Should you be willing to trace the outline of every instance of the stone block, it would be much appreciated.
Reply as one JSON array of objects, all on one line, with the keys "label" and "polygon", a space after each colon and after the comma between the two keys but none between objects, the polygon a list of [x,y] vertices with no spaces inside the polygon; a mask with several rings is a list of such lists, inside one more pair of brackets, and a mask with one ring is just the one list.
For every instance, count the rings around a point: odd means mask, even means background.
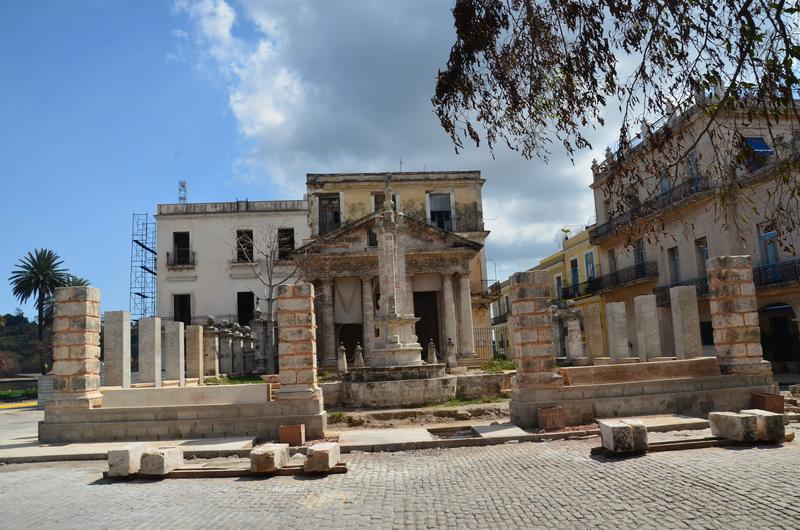
[{"label": "stone block", "polygon": [[307,451],[307,457],[304,466],[304,471],[309,472],[328,472],[338,463],[340,456],[340,447],[338,443],[328,442],[312,445]]},{"label": "stone block", "polygon": [[539,428],[546,430],[553,430],[565,427],[566,423],[566,415],[564,410],[561,406],[537,407],[537,419]]},{"label": "stone block", "polygon": [[279,439],[280,443],[296,447],[304,445],[306,440],[305,437],[305,424],[295,424],[293,425],[281,425],[279,429]]},{"label": "stone block", "polygon": [[757,420],[756,416],[731,412],[711,412],[708,417],[711,430],[713,436],[724,438],[741,442],[754,442],[758,440]]},{"label": "stone block", "polygon": [[128,476],[135,473],[139,472],[140,469],[142,456],[145,450],[145,444],[130,444],[121,448],[108,450],[108,475],[118,477]]},{"label": "stone block", "polygon": [[785,441],[785,428],[784,415],[760,409],[746,409],[740,411],[741,414],[752,415],[756,417],[757,425],[758,440],[760,441],[781,443]]},{"label": "stone block", "polygon": [[608,419],[598,421],[602,445],[605,449],[614,453],[623,454],[627,453],[630,454],[646,452],[648,448],[647,431],[645,425],[640,420],[632,419]]},{"label": "stone block", "polygon": [[250,468],[251,472],[272,472],[285,467],[289,459],[289,444],[283,443],[274,444],[270,443],[256,446],[250,451]]},{"label": "stone block", "polygon": [[161,447],[149,449],[142,455],[141,460],[140,473],[146,475],[158,475],[162,476],[183,465],[183,451],[177,447]]}]

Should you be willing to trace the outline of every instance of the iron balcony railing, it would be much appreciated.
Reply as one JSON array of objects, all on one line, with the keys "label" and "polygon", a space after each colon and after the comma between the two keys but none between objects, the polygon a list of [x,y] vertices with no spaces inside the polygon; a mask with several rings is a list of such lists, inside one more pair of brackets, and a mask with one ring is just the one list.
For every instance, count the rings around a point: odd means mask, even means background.
[{"label": "iron balcony railing", "polygon": [[587,282],[588,288],[592,292],[606,291],[642,280],[654,278],[658,278],[658,269],[656,261],[644,261],[623,269],[591,279]]},{"label": "iron balcony railing", "polygon": [[795,260],[785,261],[766,265],[758,266],[753,268],[753,280],[756,286],[760,288],[785,282],[800,281],[800,258]]},{"label": "iron balcony railing", "polygon": [[498,325],[506,323],[508,319],[508,312],[504,312],[504,313],[492,317],[492,325]]},{"label": "iron balcony railing", "polygon": [[590,295],[594,292],[591,287],[591,283],[595,278],[591,278],[585,282],[562,287],[561,297],[565,299],[572,299]]},{"label": "iron balcony railing", "polygon": [[707,177],[697,177],[686,181],[649,199],[642,204],[632,208],[604,223],[598,225],[590,230],[590,240],[594,242],[616,231],[616,229],[635,220],[665,208],[690,196],[711,189]]},{"label": "iron balcony railing", "polygon": [[432,213],[432,217],[426,218],[425,222],[430,225],[434,226],[446,231],[455,232],[459,232],[459,227],[458,218],[444,215],[433,215]]},{"label": "iron balcony railing", "polygon": [[669,288],[677,286],[688,286],[693,285],[696,289],[698,297],[704,297],[708,295],[709,290],[707,277],[701,277],[693,279],[661,286],[654,288],[653,292],[656,296],[656,301],[657,305],[662,306],[670,305],[670,299]]},{"label": "iron balcony railing", "polygon": [[176,249],[176,252],[167,252],[167,265],[171,267],[193,267],[195,264],[195,252],[188,249]]}]

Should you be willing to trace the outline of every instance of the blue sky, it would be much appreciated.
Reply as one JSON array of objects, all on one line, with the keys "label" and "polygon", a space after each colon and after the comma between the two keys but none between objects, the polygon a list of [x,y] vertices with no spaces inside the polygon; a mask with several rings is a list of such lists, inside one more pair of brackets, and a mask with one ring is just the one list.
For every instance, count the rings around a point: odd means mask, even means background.
[{"label": "blue sky", "polygon": [[[404,2],[347,0],[333,2],[256,0],[88,1],[63,2],[23,1],[0,3],[0,222],[0,315],[18,307],[6,280],[17,260],[32,248],[47,247],[57,251],[74,274],[87,278],[103,292],[103,310],[128,308],[131,213],[154,212],[157,202],[176,202],[178,179],[189,181],[189,201],[290,198],[301,197],[306,172],[393,171],[402,156],[405,170],[481,169],[487,181],[483,194],[487,224],[492,231],[488,251],[500,278],[532,265],[553,250],[560,225],[585,223],[592,214],[589,166],[593,153],[582,153],[573,165],[557,152],[549,165],[500,150],[494,159],[485,148],[469,149],[457,156],[433,115],[430,103],[437,69],[445,64],[453,36],[450,1],[409,0]],[[32,316],[32,305],[22,306]]]}]

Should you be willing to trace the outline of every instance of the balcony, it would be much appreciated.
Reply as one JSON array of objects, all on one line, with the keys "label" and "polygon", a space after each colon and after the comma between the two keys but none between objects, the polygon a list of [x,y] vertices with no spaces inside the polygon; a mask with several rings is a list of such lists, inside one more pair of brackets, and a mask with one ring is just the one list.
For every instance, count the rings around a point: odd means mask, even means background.
[{"label": "balcony", "polygon": [[696,289],[698,298],[706,297],[708,294],[708,281],[706,276],[680,282],[678,282],[654,288],[653,292],[656,296],[656,303],[660,306],[666,306],[670,305],[670,299],[669,288],[677,286],[685,286],[694,285]]},{"label": "balcony", "polygon": [[491,322],[492,326],[504,324],[507,322],[508,318],[508,313],[507,311],[503,313],[493,317]]},{"label": "balcony", "polygon": [[458,218],[454,217],[444,216],[441,215],[437,216],[435,215],[425,219],[426,224],[439,228],[446,231],[453,232],[459,232],[459,227]]},{"label": "balcony", "polygon": [[195,253],[187,249],[180,248],[171,253],[169,252],[166,253],[167,259],[167,266],[170,268],[193,268],[195,265]]},{"label": "balcony", "polygon": [[561,298],[566,299],[574,299],[593,294],[593,291],[590,287],[590,283],[596,278],[590,278],[588,281],[568,286],[562,287]]},{"label": "balcony", "polygon": [[593,244],[609,235],[614,233],[618,228],[648,215],[662,210],[690,196],[710,190],[710,185],[708,179],[704,177],[698,177],[684,182],[668,190],[621,214],[604,223],[598,225],[590,230],[590,240]]},{"label": "balcony", "polygon": [[592,279],[587,282],[587,288],[594,293],[603,292],[648,280],[655,279],[658,277],[658,271],[657,262],[653,261],[645,261],[629,267],[604,275]]},{"label": "balcony", "polygon": [[758,289],[764,289],[790,282],[796,282],[800,281],[800,258],[788,261],[780,262],[772,264],[754,267],[753,270],[753,281]]}]

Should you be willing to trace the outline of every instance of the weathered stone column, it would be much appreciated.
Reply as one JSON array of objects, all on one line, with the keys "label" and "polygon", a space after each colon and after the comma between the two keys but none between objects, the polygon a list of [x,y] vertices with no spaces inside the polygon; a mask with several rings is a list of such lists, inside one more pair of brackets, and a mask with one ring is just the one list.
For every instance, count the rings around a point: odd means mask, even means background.
[{"label": "weathered stone column", "polygon": [[131,334],[130,313],[125,311],[107,311],[104,315],[104,386],[120,386],[124,388],[130,388],[131,384]]},{"label": "weathered stone column", "polygon": [[184,335],[184,322],[167,321],[164,325],[164,342],[163,346],[165,369],[165,378],[168,380],[177,380],[180,387],[185,386]]},{"label": "weathered stone column", "polygon": [[227,375],[233,373],[232,360],[232,335],[230,330],[226,328],[222,328],[219,332],[220,372]]},{"label": "weathered stone column", "polygon": [[549,306],[550,296],[548,277],[546,271],[531,271],[514,274],[511,279],[511,315],[509,320],[513,322],[515,357],[517,374],[513,380],[512,397],[510,408],[512,422],[520,426],[535,426],[537,422],[537,391],[560,388],[563,379],[556,373],[556,364],[553,346],[552,314]]},{"label": "weathered stone column", "polygon": [[232,359],[232,370],[233,374],[240,375],[244,372],[244,343],[242,335],[238,330],[234,330],[232,337],[231,355]]},{"label": "weathered stone column", "polygon": [[413,276],[406,276],[405,287],[405,308],[406,314],[414,315],[413,289]]},{"label": "weathered stone column", "polygon": [[280,285],[277,289],[277,305],[280,386],[275,399],[284,400],[300,400],[319,399],[322,393],[317,384],[316,345],[316,324],[314,316],[314,287],[308,283]]},{"label": "weathered stone column", "polygon": [[219,376],[219,333],[216,327],[209,325],[203,331],[203,361],[204,375],[215,377]]},{"label": "weathered stone column", "polygon": [[461,357],[476,357],[474,344],[473,317],[472,313],[471,294],[469,282],[469,275],[466,273],[462,273],[459,280],[460,288],[460,308],[461,334],[459,342],[461,349]]},{"label": "weathered stone column", "polygon": [[602,318],[599,303],[592,303],[582,306],[584,321],[584,332],[586,336],[586,354],[588,358],[593,359],[605,356],[605,344],[603,331]]},{"label": "weathered stone column", "polygon": [[758,309],[753,280],[750,256],[721,256],[707,260],[710,306],[716,354],[722,372],[728,374],[751,373],[771,373],[771,363],[763,359],[760,336]]},{"label": "weathered stone column", "polygon": [[569,313],[567,317],[567,357],[570,361],[574,361],[576,359],[585,357],[583,351],[583,342],[580,321],[580,314],[574,310],[569,310]]},{"label": "weathered stone column", "polygon": [[93,408],[101,406],[103,395],[99,392],[100,384],[100,356],[99,335],[101,326],[99,309],[100,295],[99,289],[88,287],[64,287],[56,288],[53,327],[54,334],[53,341],[53,399],[47,403],[46,408]]},{"label": "weathered stone column", "polygon": [[626,308],[624,302],[608,302],[606,305],[606,324],[609,356],[615,363],[619,362],[630,357],[626,315]]},{"label": "weathered stone column", "polygon": [[637,339],[637,352],[641,363],[657,357],[662,357],[662,353],[660,331],[660,326],[658,315],[656,295],[639,295],[634,298],[634,305]]},{"label": "weathered stone column", "polygon": [[687,359],[702,356],[702,346],[700,334],[700,327],[696,288],[692,286],[677,286],[669,288],[672,320],[674,336],[676,357],[680,359]]},{"label": "weathered stone column", "polygon": [[158,317],[149,317],[139,319],[138,326],[138,343],[139,383],[153,383],[155,387],[161,387],[162,368],[161,365],[161,319]]},{"label": "weathered stone column", "polygon": [[186,328],[186,368],[187,378],[198,378],[198,385],[202,385],[204,376],[203,359],[203,325],[191,325]]},{"label": "weathered stone column", "polygon": [[452,339],[456,351],[458,347],[457,325],[456,318],[452,275],[448,274],[442,274],[443,301],[444,305],[443,309],[444,327],[446,339]]},{"label": "weathered stone column", "polygon": [[323,349],[321,357],[321,365],[331,367],[336,366],[336,347],[334,317],[334,304],[333,300],[334,292],[332,279],[322,279],[322,296],[319,302],[322,306],[322,313]]},{"label": "weathered stone column", "polygon": [[374,346],[375,338],[375,328],[374,319],[375,313],[373,299],[372,280],[372,276],[365,276],[361,278],[362,286],[362,313],[363,317],[362,322],[363,340],[365,355],[365,362],[369,363],[371,359],[371,353]]},{"label": "weathered stone column", "polygon": [[265,349],[266,339],[265,334],[266,326],[266,322],[262,319],[260,310],[256,309],[254,313],[254,319],[250,322],[251,334],[254,340],[254,363],[253,367],[255,372],[267,372],[267,367]]}]

